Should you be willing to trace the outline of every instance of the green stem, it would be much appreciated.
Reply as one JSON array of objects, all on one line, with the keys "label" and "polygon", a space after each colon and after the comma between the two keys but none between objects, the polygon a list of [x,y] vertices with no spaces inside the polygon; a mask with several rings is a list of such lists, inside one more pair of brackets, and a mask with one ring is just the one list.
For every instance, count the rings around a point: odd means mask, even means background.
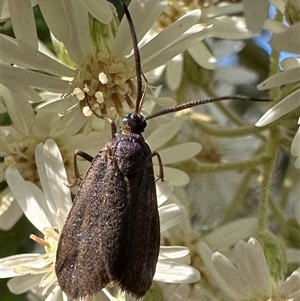
[{"label": "green stem", "polygon": [[279,139],[280,134],[277,128],[273,127],[270,131],[269,138],[267,144],[267,157],[262,171],[261,178],[261,188],[259,205],[258,212],[258,222],[259,230],[263,231],[267,230],[268,210],[268,203],[270,196],[270,189],[272,178],[274,167],[277,159],[278,153],[278,148],[280,137]]}]

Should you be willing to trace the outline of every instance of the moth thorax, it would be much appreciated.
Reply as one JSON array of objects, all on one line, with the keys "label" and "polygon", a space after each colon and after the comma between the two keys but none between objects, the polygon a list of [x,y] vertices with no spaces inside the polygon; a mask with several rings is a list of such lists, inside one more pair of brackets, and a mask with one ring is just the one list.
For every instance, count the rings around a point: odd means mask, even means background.
[{"label": "moth thorax", "polygon": [[143,133],[147,124],[145,118],[140,114],[127,114],[123,119],[124,126],[122,130],[126,132],[129,132],[139,134]]}]

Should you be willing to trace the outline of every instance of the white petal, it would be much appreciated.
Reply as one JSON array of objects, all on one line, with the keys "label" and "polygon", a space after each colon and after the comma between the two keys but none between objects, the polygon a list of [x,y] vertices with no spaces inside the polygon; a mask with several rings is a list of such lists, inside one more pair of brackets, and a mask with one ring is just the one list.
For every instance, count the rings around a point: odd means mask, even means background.
[{"label": "white petal", "polygon": [[[147,0],[142,3],[138,0],[132,0],[128,8],[132,18],[135,29],[138,42],[152,26],[164,10],[168,4],[168,1],[164,0]],[[116,35],[112,49],[112,52],[118,54],[124,54],[129,53],[132,48],[132,41],[126,17],[124,16],[121,22]]]},{"label": "white petal", "polygon": [[39,274],[35,275],[31,274],[26,274],[28,275],[21,275],[23,276],[13,278],[8,281],[7,285],[11,292],[15,294],[21,294],[26,292],[33,288],[34,288],[38,287],[41,280],[43,276],[43,274]]},{"label": "white petal", "polygon": [[286,2],[282,0],[269,0],[270,4],[272,4],[283,14],[284,14],[284,10],[285,8]]},{"label": "white petal", "polygon": [[[16,200],[13,200],[6,211],[0,216],[0,226],[1,230],[7,231],[11,229],[21,217],[23,215],[23,211],[22,210],[18,204]],[[1,194],[1,198],[3,197],[3,193],[8,193],[4,191],[2,191]],[[5,190],[8,191],[10,192],[9,188]]]},{"label": "white petal", "polygon": [[267,0],[243,0],[244,12],[247,27],[251,32],[255,33],[259,33],[261,30],[267,17],[268,13],[269,1]]},{"label": "white petal", "polygon": [[296,24],[290,27],[288,27],[282,32],[276,34],[271,38],[269,42],[272,47],[274,51],[285,51],[299,54],[300,46],[300,41],[299,37],[300,33],[300,23],[296,23]]},{"label": "white petal", "polygon": [[62,227],[72,204],[69,188],[63,184],[68,182],[66,173],[61,155],[59,150],[56,144],[52,139],[48,139],[44,144],[39,144],[36,148],[36,161],[38,170],[40,177],[41,182],[47,201],[48,206],[51,211],[51,214],[55,216],[57,224],[55,225]]},{"label": "white petal", "polygon": [[174,187],[167,182],[165,181],[158,181],[156,184],[156,190],[158,206],[160,206],[168,199],[170,195],[173,191]]},{"label": "white petal", "polygon": [[189,249],[185,247],[175,246],[161,246],[160,248],[159,257],[160,261],[162,259],[166,260],[167,259],[175,259],[185,257],[189,255],[190,254],[190,250]]},{"label": "white petal", "polygon": [[4,35],[0,35],[0,42],[2,50],[1,55],[2,60],[8,62],[12,62],[17,65],[25,68],[44,71],[48,73],[53,74],[60,76],[65,76],[74,77],[74,70],[72,70],[66,66],[53,59],[41,52],[38,52],[35,56],[26,54],[26,52],[22,51],[22,48],[17,44],[16,40],[10,37]]},{"label": "white petal", "polygon": [[265,21],[264,28],[266,30],[267,30],[276,34],[282,32],[286,29],[286,26],[280,22],[279,22],[275,20],[268,19]]},{"label": "white petal", "polygon": [[36,28],[34,16],[31,1],[29,0],[17,1],[19,0],[9,0],[9,8],[12,24],[13,30],[17,40],[22,49],[29,55],[35,56],[38,50],[38,41]]},{"label": "white petal", "polygon": [[18,94],[9,90],[5,87],[1,86],[1,91],[3,96],[3,100],[6,106],[8,112],[13,123],[15,128],[26,135],[30,135],[30,128],[35,115],[33,110],[28,100],[23,98],[21,94]]},{"label": "white petal", "polygon": [[[191,142],[190,143],[186,143],[174,146],[160,151],[160,155],[162,159],[163,164],[171,164],[178,163],[191,158],[198,154],[201,151],[202,147],[199,143]],[[154,162],[156,162],[156,158],[153,158]]]},{"label": "white petal", "polygon": [[178,206],[177,204],[171,204],[169,205],[165,205],[161,207],[159,207],[160,225],[160,232],[163,232],[173,227],[178,224],[183,220],[186,215],[186,212],[182,206]]},{"label": "white petal", "polygon": [[166,81],[169,88],[173,91],[177,90],[179,87],[181,83],[183,71],[183,58],[182,54],[179,54],[167,63],[166,68],[166,74],[165,72],[166,77]]},{"label": "white petal", "polygon": [[281,293],[281,294],[289,297],[292,298],[294,297],[293,301],[299,301],[300,293],[300,285],[299,287],[300,279],[300,268],[299,268],[293,272],[285,281],[285,282],[280,285],[278,289],[278,292]]},{"label": "white petal", "polygon": [[196,24],[201,16],[201,11],[197,9],[190,12],[184,15],[158,34],[151,40],[147,43],[141,47],[140,51],[142,63],[142,67],[144,62],[152,61],[154,57],[163,52],[168,48],[180,37],[189,29]]},{"label": "white petal", "polygon": [[[142,61],[142,67],[144,72],[147,72],[151,70],[164,64],[177,55],[183,52],[192,46],[199,41],[203,40],[208,36],[210,32],[210,28],[200,24],[196,24],[179,37],[171,44],[165,46],[164,44],[162,45],[157,44],[155,47],[159,49],[162,48],[163,50],[153,52],[151,57],[146,57]],[[141,47],[141,55],[143,52],[143,47]],[[155,44],[151,40],[147,45],[151,43]]]},{"label": "white petal", "polygon": [[15,255],[0,259],[0,278],[9,278],[19,276],[21,275],[13,271],[16,267],[24,265],[25,266],[39,267],[43,266],[44,268],[45,264],[40,265],[46,261],[42,259],[41,258],[41,254],[35,253],[31,253],[27,254],[23,254]]},{"label": "white petal", "polygon": [[60,79],[60,78],[43,74],[29,70],[14,67],[10,66],[2,65],[2,82],[5,86],[9,85],[10,81],[18,82],[22,85],[27,85],[35,87],[40,89],[45,90],[56,93],[62,93],[62,94],[66,92],[69,86],[69,81]]},{"label": "white petal", "polygon": [[295,68],[287,70],[283,72],[280,72],[269,78],[257,86],[258,91],[259,90],[264,90],[280,86],[298,81],[300,76],[300,66],[299,68]]},{"label": "white petal", "polygon": [[68,52],[77,65],[81,65],[91,49],[91,44],[88,15],[88,12],[79,1],[57,0],[47,1],[49,0],[39,0],[39,5],[43,15],[50,30],[59,41],[63,42]]},{"label": "white petal", "polygon": [[278,119],[284,115],[299,107],[300,103],[299,101],[300,97],[300,90],[297,90],[286,97],[265,113],[255,125],[258,126],[263,126],[268,124]]},{"label": "white petal", "polygon": [[206,45],[201,41],[194,44],[196,45],[191,46],[188,50],[189,53],[192,57],[197,63],[198,64],[204,68],[210,70],[216,70],[218,67],[216,58],[214,57],[208,49]]},{"label": "white petal", "polygon": [[244,287],[239,285],[239,280],[242,280],[240,274],[236,268],[230,260],[229,260],[223,255],[218,252],[214,252],[212,258],[213,264],[217,271],[219,278],[218,285],[222,288],[231,299],[232,300],[243,300],[245,295]]},{"label": "white petal", "polygon": [[153,281],[160,281],[170,283],[190,283],[197,282],[200,278],[200,273],[195,269],[189,266],[185,265],[181,265],[174,262],[174,263],[170,261],[171,262],[159,262],[157,265],[156,270]]},{"label": "white petal", "polygon": [[146,138],[146,142],[148,143],[152,150],[152,151],[156,150],[169,141],[180,131],[184,122],[183,118],[179,118],[175,117],[168,123],[160,126],[155,130]]},{"label": "white petal", "polygon": [[205,236],[204,239],[210,246],[213,249],[218,250],[221,252],[227,252],[231,247],[233,245],[238,241],[253,236],[256,232],[258,223],[257,218],[244,218],[224,225],[217,228],[213,231]]},{"label": "white petal", "polygon": [[269,271],[263,251],[259,243],[255,239],[251,238],[247,243],[243,241],[238,242],[235,246],[233,252],[234,256],[233,260],[240,274],[242,274],[243,280],[240,285],[244,287],[244,293],[247,299],[253,297],[254,292],[263,295],[267,296],[271,295],[271,287]]},{"label": "white petal", "polygon": [[[190,181],[190,179],[188,175],[184,172],[178,169],[170,168],[172,167],[163,166],[164,175],[164,179],[172,185],[175,186],[183,186],[187,185]],[[159,167],[158,165],[154,165],[154,171],[155,175],[159,175]]]},{"label": "white petal", "polygon": [[113,17],[112,10],[106,0],[99,0],[95,1],[91,0],[87,1],[88,0],[79,0],[80,2],[88,11],[93,17],[102,23],[107,24],[111,21]]},{"label": "white petal", "polygon": [[235,17],[227,17],[223,16],[221,17],[212,19],[211,22],[213,26],[210,32],[210,36],[217,38],[226,39],[248,39],[254,37],[255,35],[248,30],[246,26],[245,21],[243,18]]},{"label": "white petal", "polygon": [[38,200],[34,199],[34,198],[30,189],[20,174],[14,166],[9,166],[6,171],[6,176],[7,182],[9,186],[12,191],[15,198],[18,202],[24,213],[30,221],[36,228],[42,232],[45,227],[51,228],[51,225],[47,218],[45,214],[42,210],[39,204]]},{"label": "white petal", "polygon": [[300,68],[300,60],[299,58],[289,57],[284,59],[280,62],[281,69],[282,68],[284,71],[296,68]]}]

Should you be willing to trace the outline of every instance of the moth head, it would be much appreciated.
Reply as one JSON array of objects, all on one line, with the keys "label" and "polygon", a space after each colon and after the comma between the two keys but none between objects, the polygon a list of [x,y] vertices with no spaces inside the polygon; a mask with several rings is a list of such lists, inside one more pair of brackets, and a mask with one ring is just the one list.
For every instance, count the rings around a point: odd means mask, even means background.
[{"label": "moth head", "polygon": [[132,113],[128,114],[123,118],[124,128],[128,131],[132,133],[139,134],[143,133],[147,125],[145,118],[140,114],[137,114]]}]

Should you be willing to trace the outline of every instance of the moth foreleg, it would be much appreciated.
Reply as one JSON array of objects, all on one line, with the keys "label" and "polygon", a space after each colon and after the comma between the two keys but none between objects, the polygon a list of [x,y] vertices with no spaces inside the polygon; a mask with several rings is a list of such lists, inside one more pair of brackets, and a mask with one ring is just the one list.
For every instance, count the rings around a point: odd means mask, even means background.
[{"label": "moth foreleg", "polygon": [[161,179],[159,180],[164,181],[164,174],[162,161],[160,156],[158,152],[154,151],[152,153],[152,157],[157,156],[158,161],[159,165],[159,172],[158,179]]},{"label": "moth foreleg", "polygon": [[74,168],[75,178],[74,182],[70,184],[71,183],[65,183],[65,185],[69,187],[73,187],[77,185],[80,180],[83,180],[80,177],[77,161],[77,156],[79,156],[86,160],[90,162],[92,162],[94,158],[88,154],[82,151],[78,150],[76,150],[74,154]]}]

